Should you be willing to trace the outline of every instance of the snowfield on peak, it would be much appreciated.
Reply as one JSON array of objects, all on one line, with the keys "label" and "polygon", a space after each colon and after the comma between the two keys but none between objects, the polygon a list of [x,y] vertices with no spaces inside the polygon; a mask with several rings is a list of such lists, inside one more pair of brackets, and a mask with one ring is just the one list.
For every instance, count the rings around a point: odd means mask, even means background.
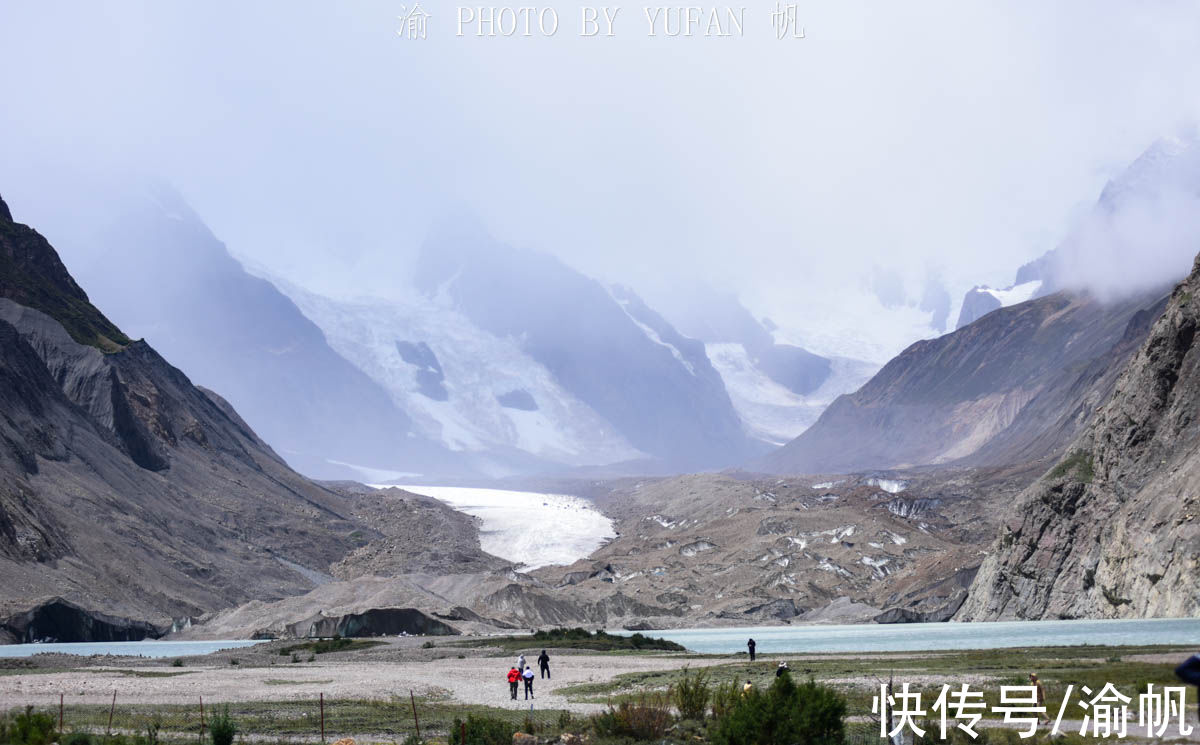
[{"label": "snowfield on peak", "polygon": [[1005,307],[1028,301],[1032,299],[1042,284],[1042,280],[1032,280],[1006,289],[995,289],[987,287],[980,287],[977,291],[992,295]]},{"label": "snowfield on peak", "polygon": [[553,461],[576,465],[611,463],[641,456],[610,423],[556,382],[549,370],[521,350],[516,340],[498,337],[479,328],[444,299],[415,295],[412,301],[367,299],[351,301],[332,300],[277,280],[277,284],[324,333],[331,347],[381,385],[415,423],[423,435],[454,450],[472,452],[514,449]]},{"label": "snowfield on peak", "polygon": [[781,445],[796,437],[815,422],[827,406],[840,395],[856,390],[872,376],[878,367],[873,364],[842,358],[831,359],[832,371],[828,379],[815,391],[808,395],[799,395],[773,380],[755,364],[742,343],[711,343],[704,345],[707,355],[724,382],[735,409],[751,435],[774,444]]}]

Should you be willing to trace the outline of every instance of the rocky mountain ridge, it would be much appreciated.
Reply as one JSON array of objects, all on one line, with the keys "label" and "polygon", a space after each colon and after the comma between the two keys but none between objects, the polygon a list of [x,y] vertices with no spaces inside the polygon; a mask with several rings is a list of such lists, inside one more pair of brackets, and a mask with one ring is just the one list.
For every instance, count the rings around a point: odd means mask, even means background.
[{"label": "rocky mountain ridge", "polygon": [[781,449],[752,464],[751,468],[779,473],[842,473],[932,465],[1013,464],[1054,454],[1067,444],[1088,418],[1080,404],[1106,395],[1124,362],[1145,333],[1160,304],[1158,291],[1107,304],[1089,295],[1064,292],[997,310],[952,334],[915,343],[890,362],[859,390],[836,400],[807,431]]},{"label": "rocky mountain ridge", "polygon": [[[394,528],[379,530],[368,501],[313,483],[293,472],[216,393],[198,388],[144,341],[131,341],[92,304],[47,241],[34,230],[11,220],[7,205],[0,201],[0,411],[0,640],[70,636],[85,629],[108,638],[137,638],[215,609],[302,594],[324,582],[336,561],[347,567],[362,559],[353,552],[388,538]],[[392,523],[437,536],[441,523],[468,545],[445,556],[409,556],[407,568],[445,571],[502,567],[504,563],[479,551],[473,522],[439,504],[400,502],[390,506]]]},{"label": "rocky mountain ridge", "polygon": [[1200,358],[1194,341],[1200,320],[1200,258],[1189,277],[1175,288],[1166,306],[1087,427],[1058,462],[1023,493],[1016,511],[1003,525],[957,619],[1192,617],[1200,613],[1200,591],[1195,581],[1200,567],[1200,524],[1196,491],[1200,481]]}]

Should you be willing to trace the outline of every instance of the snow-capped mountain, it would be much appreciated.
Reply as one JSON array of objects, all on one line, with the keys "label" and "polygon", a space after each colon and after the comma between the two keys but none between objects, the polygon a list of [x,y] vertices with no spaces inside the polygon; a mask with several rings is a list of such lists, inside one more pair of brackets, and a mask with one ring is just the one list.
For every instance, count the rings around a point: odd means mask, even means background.
[{"label": "snow-capped mountain", "polygon": [[698,286],[660,298],[665,314],[683,334],[703,341],[708,358],[723,380],[733,404],[749,433],[759,439],[780,445],[794,438],[814,423],[821,413],[837,396],[856,390],[878,370],[879,365],[843,357],[827,357],[815,354],[802,347],[777,340],[783,334],[769,319],[759,320],[742,304],[736,295],[707,286]]},{"label": "snow-capped mountain", "polygon": [[725,342],[705,345],[708,356],[724,381],[734,406],[750,433],[757,438],[776,444],[783,444],[797,436],[818,420],[821,414],[838,396],[855,391],[879,369],[875,364],[844,358],[831,359],[830,373],[816,389],[806,394],[799,394],[771,378],[741,343]]},{"label": "snow-capped mountain", "polygon": [[628,288],[607,286],[572,269],[547,253],[512,247],[496,240],[470,218],[447,221],[435,229],[421,249],[414,274],[416,287],[429,300],[460,313],[476,327],[498,339],[505,339],[548,372],[550,379],[614,428],[631,447],[672,468],[705,469],[732,465],[769,446],[749,435],[732,403],[725,384],[707,356],[702,342],[684,335]]},{"label": "snow-capped mountain", "polygon": [[1159,139],[1105,185],[1094,207],[1070,231],[1060,245],[1016,270],[1015,284],[1001,291],[979,286],[966,293],[957,327],[961,328],[993,310],[1067,289],[1085,289],[1109,298],[1171,282],[1186,274],[1194,254],[1194,237],[1200,230],[1200,135],[1195,133]]},{"label": "snow-capped mountain", "polygon": [[1036,296],[1043,282],[1037,278],[1001,289],[990,288],[986,285],[976,286],[965,295],[956,327],[958,329],[970,324],[992,311],[1027,301]]},{"label": "snow-capped mountain", "polygon": [[407,413],[424,436],[457,451],[480,454],[523,452],[551,462],[575,465],[611,463],[643,457],[611,424],[559,384],[547,368],[522,350],[516,338],[496,336],[477,327],[443,294],[430,297],[414,292],[408,301],[369,299],[342,302],[316,295],[284,281],[272,279],[322,331],[332,347],[387,390],[393,402]]}]

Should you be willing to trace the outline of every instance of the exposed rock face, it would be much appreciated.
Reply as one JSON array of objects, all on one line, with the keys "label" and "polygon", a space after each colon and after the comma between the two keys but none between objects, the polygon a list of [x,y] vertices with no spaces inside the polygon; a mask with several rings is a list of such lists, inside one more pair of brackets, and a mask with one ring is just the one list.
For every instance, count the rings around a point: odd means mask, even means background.
[{"label": "exposed rock face", "polygon": [[445,375],[437,356],[425,341],[415,343],[406,341],[397,341],[396,346],[401,357],[406,363],[415,368],[414,373],[419,392],[429,398],[436,401],[446,401],[450,397],[444,383]]},{"label": "exposed rock face", "polygon": [[982,288],[977,287],[969,291],[964,298],[957,323],[956,329],[969,325],[989,313],[1002,307],[1002,303],[994,294],[987,292]]},{"label": "exposed rock face", "polygon": [[0,621],[0,634],[7,633],[13,643],[29,643],[37,641],[70,642],[101,641],[138,641],[161,636],[166,630],[148,623],[86,610],[78,605],[55,597],[24,612],[14,614]]},{"label": "exposed rock face", "polygon": [[1019,508],[1004,526],[956,618],[960,620],[1039,618],[1194,616],[1200,613],[1200,429],[1200,354],[1194,342],[1200,319],[1200,261],[1189,277],[1175,289],[1165,310],[1117,380],[1114,391],[1060,462],[1024,493]]},{"label": "exposed rock face", "polygon": [[[431,472],[457,461],[452,456],[413,436],[410,418],[396,407],[384,390],[330,347],[321,331],[269,282],[248,274],[179,195],[164,189],[134,191],[117,188],[110,194],[80,196],[103,208],[76,213],[64,200],[48,199],[45,229],[57,235],[58,248],[93,299],[115,323],[136,336],[142,336],[193,381],[220,392],[292,466],[311,476],[326,478],[362,477],[339,462],[409,472]],[[73,333],[69,314],[49,313],[65,324],[79,342],[91,343]],[[23,305],[46,310],[15,297]]]},{"label": "exposed rock face", "polygon": [[[261,597],[275,597],[307,591],[314,581],[297,568],[324,570],[347,551],[346,535],[356,529],[343,498],[294,474],[219,397],[196,387],[143,341],[131,342],[89,302],[48,243],[29,227],[0,219],[0,240],[7,263],[0,275],[0,463],[0,614],[25,613],[31,605],[45,607],[33,617],[34,628],[91,629],[93,634],[117,634],[107,617],[141,619],[155,627],[168,625],[172,619]],[[370,528],[361,528],[369,541],[378,535]],[[43,603],[46,598],[64,598],[66,603]]]},{"label": "exposed rock face", "polygon": [[292,637],[353,637],[394,636],[402,634],[421,635],[455,635],[460,633],[452,627],[413,608],[373,608],[357,613],[350,613],[331,617],[322,615],[289,625],[288,630]]},{"label": "exposed rock face", "polygon": [[1083,427],[1096,403],[1108,394],[1118,371],[1143,337],[1165,290],[1107,305],[1089,296],[1063,293],[996,310],[957,332],[911,345],[855,393],[841,397],[826,410],[815,425],[781,449],[753,463],[753,467],[776,473],[839,473],[940,464],[999,464],[1027,462],[1061,450]]}]

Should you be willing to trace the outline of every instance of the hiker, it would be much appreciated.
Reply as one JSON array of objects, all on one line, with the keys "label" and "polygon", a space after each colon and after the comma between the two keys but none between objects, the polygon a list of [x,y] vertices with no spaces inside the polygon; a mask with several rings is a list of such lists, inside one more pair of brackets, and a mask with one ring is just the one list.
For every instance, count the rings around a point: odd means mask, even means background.
[{"label": "hiker", "polygon": [[522,671],[527,667],[525,655],[521,652],[516,659],[516,667],[518,671]]},{"label": "hiker", "polygon": [[510,669],[507,675],[507,679],[510,685],[510,692],[512,700],[517,700],[518,685],[522,674],[514,667]]},{"label": "hiker", "polygon": [[549,657],[545,650],[543,649],[537,660],[542,678],[546,679],[550,679]]},{"label": "hiker", "polygon": [[[1175,673],[1178,678],[1187,684],[1197,686],[1198,694],[1200,693],[1200,654],[1195,654],[1175,669]],[[1200,709],[1200,694],[1198,695],[1198,709]]]},{"label": "hiker", "polygon": [[1046,710],[1046,697],[1044,688],[1036,673],[1030,673],[1029,678],[1030,684],[1036,688],[1036,705],[1042,708],[1039,714],[1039,720],[1048,723],[1049,719]]},{"label": "hiker", "polygon": [[524,685],[525,699],[528,700],[534,698],[533,691],[533,686],[535,675],[531,667],[530,666],[526,666],[523,676],[524,680]]},{"label": "hiker", "polygon": [[753,689],[753,686],[750,680],[747,680],[743,688],[742,692],[742,696],[745,697],[749,695]]},{"label": "hiker", "polygon": [[775,677],[780,678],[786,673],[790,672],[786,661],[781,661],[778,665],[775,673]]},{"label": "hiker", "polygon": [[756,656],[756,643],[754,639],[750,638],[747,643],[750,661],[754,663]]}]

